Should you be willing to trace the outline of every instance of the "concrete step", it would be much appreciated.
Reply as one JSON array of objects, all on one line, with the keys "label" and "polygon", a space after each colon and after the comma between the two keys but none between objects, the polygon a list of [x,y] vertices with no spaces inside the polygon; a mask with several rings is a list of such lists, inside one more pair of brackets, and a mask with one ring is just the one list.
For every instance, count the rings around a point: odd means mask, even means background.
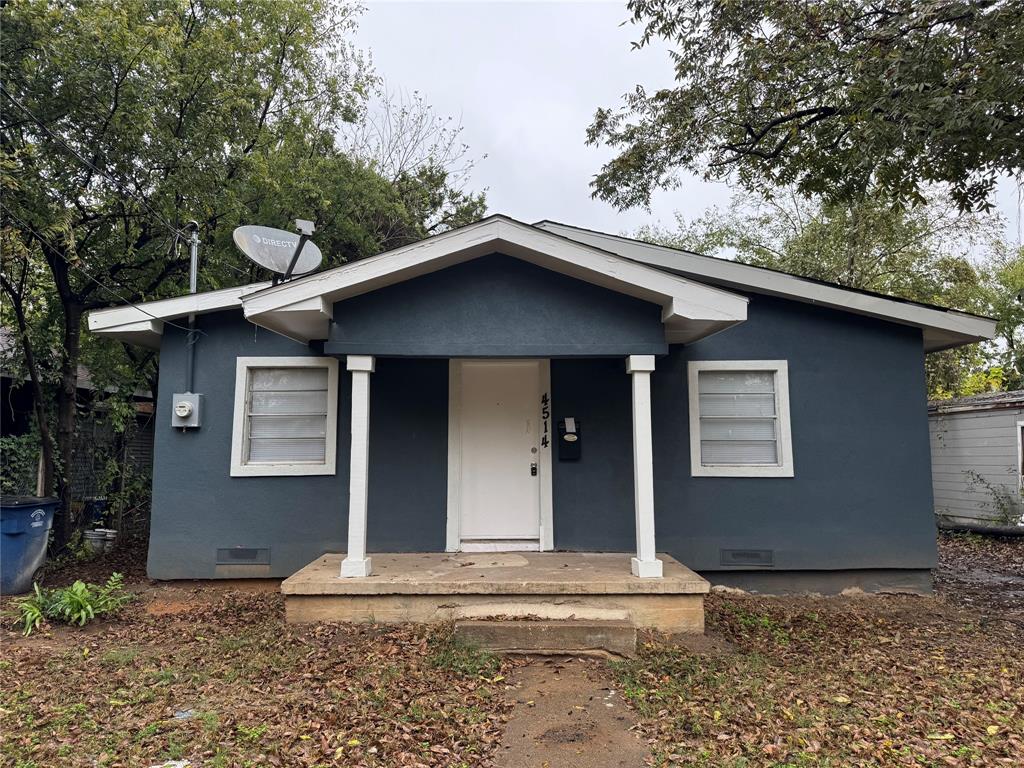
[{"label": "concrete step", "polygon": [[477,647],[506,653],[567,655],[605,653],[628,657],[636,654],[637,630],[630,621],[544,620],[460,620],[455,623],[455,637]]}]

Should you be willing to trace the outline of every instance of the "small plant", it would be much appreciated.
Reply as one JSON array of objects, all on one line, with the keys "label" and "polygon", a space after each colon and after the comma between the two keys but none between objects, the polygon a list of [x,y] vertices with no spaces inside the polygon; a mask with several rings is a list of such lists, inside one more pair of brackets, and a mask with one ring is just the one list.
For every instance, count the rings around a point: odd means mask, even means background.
[{"label": "small plant", "polygon": [[252,726],[239,725],[236,726],[237,732],[245,739],[252,742],[258,742],[268,730],[268,726],[264,724]]},{"label": "small plant", "polygon": [[963,470],[968,479],[967,488],[968,492],[978,492],[989,495],[990,501],[981,502],[983,508],[991,510],[994,514],[993,522],[999,525],[1010,526],[1024,523],[1024,494],[1016,482],[1014,469],[1012,467],[1007,471],[1010,476],[1006,484],[991,482],[979,473],[973,470]]},{"label": "small plant", "polygon": [[18,623],[26,636],[39,628],[45,620],[50,619],[81,626],[99,617],[116,615],[131,599],[131,594],[124,591],[122,574],[114,573],[104,585],[96,585],[77,581],[69,587],[47,590],[34,583],[33,594],[14,604],[18,614]]}]

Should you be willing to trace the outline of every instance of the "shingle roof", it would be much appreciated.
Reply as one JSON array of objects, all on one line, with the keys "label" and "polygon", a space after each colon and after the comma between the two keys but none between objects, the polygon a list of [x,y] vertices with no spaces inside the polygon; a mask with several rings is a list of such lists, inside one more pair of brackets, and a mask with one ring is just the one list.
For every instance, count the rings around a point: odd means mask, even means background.
[{"label": "shingle roof", "polygon": [[970,396],[940,400],[930,400],[928,406],[929,412],[946,412],[954,410],[978,410],[1020,407],[1024,406],[1024,390],[1015,390],[1013,391],[987,392]]}]

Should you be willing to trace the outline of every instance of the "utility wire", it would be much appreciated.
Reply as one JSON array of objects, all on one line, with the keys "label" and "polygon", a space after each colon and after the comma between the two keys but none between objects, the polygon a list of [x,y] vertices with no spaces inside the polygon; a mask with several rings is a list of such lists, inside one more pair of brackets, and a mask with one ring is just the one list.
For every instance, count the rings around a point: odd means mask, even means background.
[{"label": "utility wire", "polygon": [[[69,145],[66,140],[50,128],[43,120],[39,118],[11,93],[1,82],[0,91],[21,110],[53,140],[87,167],[99,174],[116,186],[120,191],[145,208],[157,218],[159,222],[169,229],[175,235],[175,246],[178,239],[183,239],[186,233],[171,223],[166,218],[144,199],[138,196],[124,184],[107,172],[97,166]],[[206,258],[227,267],[246,279],[251,281],[251,276],[246,272],[224,260]]]},{"label": "utility wire", "polygon": [[[23,227],[33,233],[35,237],[46,244],[72,268],[78,271],[101,288],[123,303],[131,306],[143,314],[153,319],[158,320],[169,326],[185,331],[191,331],[188,327],[162,318],[145,310],[137,303],[127,298],[94,276],[82,267],[68,259],[51,241],[22,219],[6,209],[4,213],[14,219]],[[195,329],[199,333],[205,335],[203,331]]]},{"label": "utility wire", "polygon": [[123,193],[145,208],[151,213],[176,236],[182,236],[187,234],[171,223],[144,199],[138,196],[123,183],[104,170],[95,165],[67,143],[64,139],[33,113],[23,103],[10,93],[4,85],[0,82],[0,91],[21,110],[53,140],[87,167],[99,174],[116,186]]}]

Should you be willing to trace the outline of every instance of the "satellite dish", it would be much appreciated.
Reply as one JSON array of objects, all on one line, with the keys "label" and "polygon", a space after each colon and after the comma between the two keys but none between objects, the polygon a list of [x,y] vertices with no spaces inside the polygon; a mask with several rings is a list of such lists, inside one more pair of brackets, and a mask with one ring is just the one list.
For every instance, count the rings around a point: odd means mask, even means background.
[{"label": "satellite dish", "polygon": [[319,248],[309,240],[306,234],[301,235],[284,230],[254,225],[246,225],[235,228],[233,238],[236,245],[250,260],[270,271],[286,275],[301,238],[303,246],[291,275],[301,275],[314,271],[321,265],[323,257]]}]

